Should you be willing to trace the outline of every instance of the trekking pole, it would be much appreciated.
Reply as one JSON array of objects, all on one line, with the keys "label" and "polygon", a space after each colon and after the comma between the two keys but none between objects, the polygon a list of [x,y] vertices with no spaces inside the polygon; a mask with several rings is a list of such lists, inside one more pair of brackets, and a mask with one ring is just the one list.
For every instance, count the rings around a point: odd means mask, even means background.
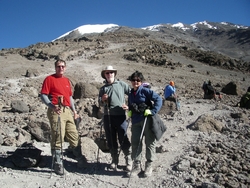
[{"label": "trekking pole", "polygon": [[180,103],[177,97],[177,94],[176,96],[176,100],[175,98],[176,104],[176,108],[178,112],[180,109]]},{"label": "trekking pole", "polygon": [[[61,149],[61,157],[63,170],[63,174],[64,174],[64,170],[63,157],[63,153],[62,138],[62,133],[61,122],[61,118],[59,114],[58,117],[58,124],[60,131],[60,135]],[[59,105],[60,109],[62,107],[63,97],[64,96],[58,96]]]},{"label": "trekking pole", "polygon": [[[101,140],[102,132],[102,127],[104,122],[104,118],[103,117],[100,129],[100,136],[99,141]],[[100,148],[98,145],[97,158],[97,163],[101,162],[99,160],[99,152]],[[100,143],[101,142],[99,142],[99,143]]]},{"label": "trekking pole", "polygon": [[[111,139],[111,145],[113,152],[114,150],[113,141],[111,124],[110,111],[108,104],[109,104],[108,99],[106,105],[108,115],[109,127]],[[117,167],[116,165],[115,170]]]},{"label": "trekking pole", "polygon": [[[138,154],[139,150],[142,140],[145,127],[147,121],[147,117],[146,115],[142,129],[141,135],[140,136],[139,145],[138,145],[135,157],[136,158]],[[135,160],[133,159],[132,171],[131,169],[130,173],[127,185],[128,187],[131,177],[131,176],[133,169]]]}]

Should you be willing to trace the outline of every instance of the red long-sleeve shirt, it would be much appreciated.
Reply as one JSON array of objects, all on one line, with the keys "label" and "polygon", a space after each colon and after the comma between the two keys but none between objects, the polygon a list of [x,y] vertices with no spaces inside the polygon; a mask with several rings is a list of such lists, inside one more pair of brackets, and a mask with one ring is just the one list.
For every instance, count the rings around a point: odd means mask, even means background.
[{"label": "red long-sleeve shirt", "polygon": [[41,94],[45,94],[48,95],[52,103],[52,104],[57,105],[58,103],[58,96],[63,96],[63,105],[66,106],[70,106],[70,96],[72,96],[71,84],[70,83],[69,79],[66,77],[57,77],[54,73],[53,75],[47,76],[44,81],[42,86],[41,93]]}]

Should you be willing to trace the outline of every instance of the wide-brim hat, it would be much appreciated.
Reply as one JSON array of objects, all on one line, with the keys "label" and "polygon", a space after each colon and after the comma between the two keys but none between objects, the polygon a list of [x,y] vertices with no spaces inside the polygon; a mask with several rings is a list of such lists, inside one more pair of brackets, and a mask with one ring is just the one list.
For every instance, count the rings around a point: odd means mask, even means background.
[{"label": "wide-brim hat", "polygon": [[101,74],[102,78],[106,79],[105,76],[105,72],[108,71],[113,71],[116,77],[117,71],[117,70],[112,67],[114,66],[110,66],[110,65],[106,67],[102,70]]}]

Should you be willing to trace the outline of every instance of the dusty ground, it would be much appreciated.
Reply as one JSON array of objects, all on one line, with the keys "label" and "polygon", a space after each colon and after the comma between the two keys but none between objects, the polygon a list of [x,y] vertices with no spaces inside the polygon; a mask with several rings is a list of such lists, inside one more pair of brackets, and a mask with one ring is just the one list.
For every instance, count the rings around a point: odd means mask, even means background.
[{"label": "dusty ground", "polygon": [[[235,72],[207,66],[186,59],[173,53],[171,57],[175,62],[180,62],[184,65],[175,69],[160,67],[156,67],[141,63],[128,62],[121,58],[119,54],[110,54],[98,60],[89,60],[84,57],[67,62],[67,75],[69,75],[78,81],[91,83],[93,82],[102,83],[102,79],[100,75],[101,70],[107,65],[112,65],[119,70],[116,77],[127,82],[126,78],[136,70],[141,71],[154,90],[161,95],[166,84],[171,80],[175,81],[181,105],[180,111],[173,111],[172,115],[163,114],[162,118],[167,126],[167,130],[162,139],[157,143],[157,147],[165,147],[165,152],[156,154],[157,159],[154,163],[154,168],[153,175],[148,178],[143,178],[142,176],[134,177],[130,179],[124,176],[126,174],[122,169],[124,162],[122,153],[120,157],[120,163],[121,167],[115,172],[108,170],[107,166],[110,161],[110,157],[107,153],[106,159],[97,164],[94,162],[86,169],[80,169],[76,167],[76,162],[65,151],[65,176],[58,176],[53,173],[51,179],[50,160],[50,148],[48,144],[35,142],[35,145],[42,150],[43,160],[44,165],[28,169],[23,169],[11,168],[0,166],[0,188],[15,188],[16,187],[21,188],[70,187],[165,187],[193,187],[189,184],[185,183],[185,178],[188,174],[173,171],[172,166],[178,158],[187,152],[189,147],[195,144],[201,135],[209,140],[209,134],[193,131],[186,128],[191,124],[202,114],[211,114],[215,117],[224,117],[228,118],[228,114],[240,111],[239,107],[232,107],[239,100],[240,96],[229,96],[223,95],[223,101],[203,100],[201,86],[204,80],[211,79],[213,84],[218,84],[217,90],[231,81],[238,82],[243,94],[249,85],[250,81],[249,75],[245,75],[239,72]],[[10,55],[6,56],[0,56],[0,73],[1,77],[0,86],[9,88],[6,95],[6,89],[2,89],[1,94],[1,104],[2,108],[8,106],[7,100],[20,99],[34,103],[41,103],[37,97],[31,98],[27,96],[22,96],[19,91],[23,84],[28,84],[36,88],[39,93],[43,79],[49,74],[54,73],[54,61],[30,61],[18,55]],[[0,151],[3,157],[17,148],[6,146],[2,145]],[[28,78],[24,77],[27,69],[34,69],[38,72],[38,76]],[[32,113],[38,116],[44,117],[45,111],[43,108],[38,111]],[[11,116],[2,110],[1,116]],[[195,68],[188,68],[188,64],[192,64]],[[67,149],[67,144],[65,144],[63,149]],[[217,108],[218,104],[224,108]]]}]

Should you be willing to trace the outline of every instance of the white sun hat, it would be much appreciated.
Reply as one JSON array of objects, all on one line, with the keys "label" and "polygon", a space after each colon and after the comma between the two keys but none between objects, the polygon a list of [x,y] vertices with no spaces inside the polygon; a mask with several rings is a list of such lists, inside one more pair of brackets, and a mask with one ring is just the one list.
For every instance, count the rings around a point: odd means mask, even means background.
[{"label": "white sun hat", "polygon": [[104,67],[106,68],[102,70],[101,74],[102,78],[106,79],[105,76],[105,72],[108,71],[113,71],[116,77],[117,71],[117,70],[113,68],[114,67],[110,65],[106,67]]}]

